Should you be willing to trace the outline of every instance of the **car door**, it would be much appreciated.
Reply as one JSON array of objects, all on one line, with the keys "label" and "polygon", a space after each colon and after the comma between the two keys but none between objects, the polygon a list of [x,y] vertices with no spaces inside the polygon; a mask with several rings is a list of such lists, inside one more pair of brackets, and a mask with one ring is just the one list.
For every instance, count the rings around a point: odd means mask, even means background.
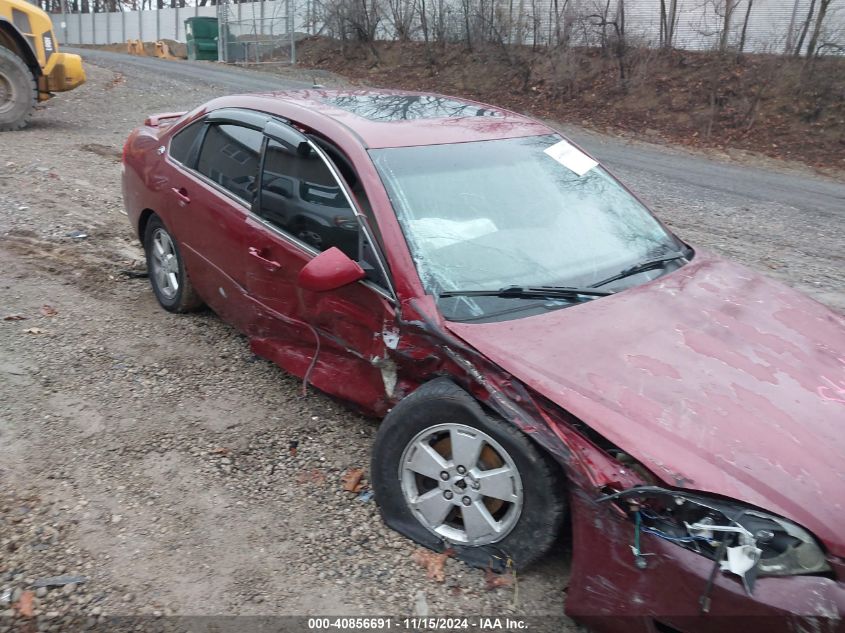
[{"label": "car door", "polygon": [[[264,130],[268,135],[263,157],[259,195],[247,224],[249,237],[245,264],[247,292],[256,307],[249,333],[254,351],[307,380],[322,390],[354,402],[371,412],[384,413],[396,382],[394,363],[388,357],[383,332],[393,332],[393,301],[385,271],[345,184],[329,159],[317,145],[289,126],[273,122]],[[369,278],[328,292],[310,292],[299,287],[296,281],[302,268],[322,251],[335,246],[369,272]]]},{"label": "car door", "polygon": [[245,225],[257,188],[263,132],[243,124],[231,117],[210,117],[204,123],[205,127],[196,156],[187,168],[180,170],[174,179],[171,191],[176,208],[171,216],[191,278],[201,296],[224,320],[245,332],[249,321],[249,303],[247,299],[241,254],[246,244]]}]

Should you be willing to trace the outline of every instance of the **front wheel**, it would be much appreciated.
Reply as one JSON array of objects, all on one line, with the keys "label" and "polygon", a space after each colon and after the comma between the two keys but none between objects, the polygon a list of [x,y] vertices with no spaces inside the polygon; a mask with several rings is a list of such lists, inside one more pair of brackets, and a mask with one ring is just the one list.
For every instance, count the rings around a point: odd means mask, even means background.
[{"label": "front wheel", "polygon": [[27,125],[37,101],[37,87],[34,75],[21,58],[8,49],[0,45],[0,131],[19,130]]},{"label": "front wheel", "polygon": [[397,405],[385,419],[378,431],[372,456],[371,473],[377,501],[383,517],[388,525],[425,546],[440,551],[451,547],[460,558],[475,566],[501,569],[509,564],[520,570],[540,558],[555,542],[565,515],[564,484],[557,468],[528,438],[512,425],[486,413],[472,397],[449,380],[439,379],[425,385]]}]

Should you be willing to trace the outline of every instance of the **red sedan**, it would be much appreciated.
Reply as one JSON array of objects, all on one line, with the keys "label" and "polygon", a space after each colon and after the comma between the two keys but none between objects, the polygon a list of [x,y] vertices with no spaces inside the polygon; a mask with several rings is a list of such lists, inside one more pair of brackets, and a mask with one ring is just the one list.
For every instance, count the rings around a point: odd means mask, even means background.
[{"label": "red sedan", "polygon": [[429,548],[445,550],[477,567],[521,568],[541,558],[555,543],[565,522],[571,526],[574,557],[566,610],[599,630],[656,631],[795,630],[795,626],[837,627],[845,604],[845,319],[793,290],[683,243],[597,162],[540,122],[488,105],[420,93],[304,91],[219,98],[187,113],[152,116],[130,135],[124,150],[123,190],[126,211],[145,248],[153,292],[166,311],[187,312],[206,305],[249,337],[252,350],[326,393],[343,398],[368,413],[384,417],[374,446],[370,477],[386,524]]}]

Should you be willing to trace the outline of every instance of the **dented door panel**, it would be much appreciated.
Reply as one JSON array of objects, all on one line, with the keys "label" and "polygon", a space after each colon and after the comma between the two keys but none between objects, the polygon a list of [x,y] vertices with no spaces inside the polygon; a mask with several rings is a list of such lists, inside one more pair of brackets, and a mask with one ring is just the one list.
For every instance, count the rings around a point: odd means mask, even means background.
[{"label": "dented door panel", "polygon": [[300,288],[296,282],[300,271],[314,255],[303,245],[253,217],[246,222],[250,248],[244,254],[247,290],[252,303],[249,333],[252,349],[256,354],[274,361],[288,371],[326,392],[351,401],[369,413],[382,414],[386,411],[395,380],[387,373],[387,384],[382,369],[388,360],[381,332],[392,327],[391,306],[378,292],[362,283],[354,283],[331,292],[315,293]]}]

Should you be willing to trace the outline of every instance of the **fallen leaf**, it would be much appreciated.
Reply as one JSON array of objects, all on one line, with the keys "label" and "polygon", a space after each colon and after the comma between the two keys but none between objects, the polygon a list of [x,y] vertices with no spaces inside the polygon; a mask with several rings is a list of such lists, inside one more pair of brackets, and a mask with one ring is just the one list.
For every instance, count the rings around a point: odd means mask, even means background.
[{"label": "fallen leaf", "polygon": [[52,317],[59,313],[57,310],[48,304],[44,304],[40,309],[41,314],[46,317]]},{"label": "fallen leaf", "polygon": [[24,329],[24,333],[33,334],[41,334],[45,333],[45,331],[41,329],[36,327],[32,327],[25,330]]},{"label": "fallen leaf", "polygon": [[342,476],[342,482],[343,490],[349,492],[359,492],[363,489],[363,485],[361,482],[364,470],[360,468],[351,468]]},{"label": "fallen leaf", "polygon": [[20,615],[26,618],[33,618],[34,602],[34,592],[26,590],[22,593],[18,603],[17,604],[17,608]]},{"label": "fallen leaf", "polygon": [[412,560],[426,569],[427,577],[436,582],[441,583],[445,581],[445,564],[453,550],[447,550],[442,553],[436,553],[429,550],[420,548],[415,551],[412,555]]},{"label": "fallen leaf", "polygon": [[28,318],[24,316],[19,314],[11,314],[6,316],[2,319],[5,321],[16,321],[25,320]]},{"label": "fallen leaf", "polygon": [[512,585],[513,577],[510,573],[498,574],[494,572],[488,567],[485,572],[485,591],[491,591],[501,587],[508,587]]},{"label": "fallen leaf", "polygon": [[228,456],[230,452],[230,449],[223,447],[219,447],[210,451],[209,450],[210,454],[215,454],[219,455]]}]

